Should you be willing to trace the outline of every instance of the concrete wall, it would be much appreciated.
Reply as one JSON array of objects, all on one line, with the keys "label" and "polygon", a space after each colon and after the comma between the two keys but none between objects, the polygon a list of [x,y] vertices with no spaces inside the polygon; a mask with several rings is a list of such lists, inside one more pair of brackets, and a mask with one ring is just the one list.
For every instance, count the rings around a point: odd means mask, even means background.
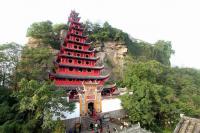
[{"label": "concrete wall", "polygon": [[108,112],[102,113],[101,114],[102,117],[104,114],[110,114],[108,115],[112,118],[121,118],[125,116],[125,111],[122,109],[118,110]]}]

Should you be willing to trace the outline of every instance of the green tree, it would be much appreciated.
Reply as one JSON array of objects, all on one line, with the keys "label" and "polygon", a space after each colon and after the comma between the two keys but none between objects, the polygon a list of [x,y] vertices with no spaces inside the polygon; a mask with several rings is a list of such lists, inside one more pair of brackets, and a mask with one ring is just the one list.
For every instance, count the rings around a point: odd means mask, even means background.
[{"label": "green tree", "polygon": [[162,82],[173,88],[176,96],[179,100],[179,107],[181,112],[188,116],[197,117],[199,117],[200,111],[199,96],[200,98],[200,89],[199,85],[200,81],[200,71],[190,68],[182,68],[174,67],[176,68],[172,68],[166,75],[166,80],[165,78]]},{"label": "green tree", "polygon": [[54,24],[53,27],[53,31],[55,35],[59,35],[61,30],[68,30],[68,25],[66,24],[61,24],[63,23],[59,24]]},{"label": "green tree", "polygon": [[48,48],[40,48],[42,47],[34,48],[30,48],[24,47],[21,54],[21,60],[18,64],[17,69],[17,77],[18,82],[23,78],[27,79],[28,80],[34,80],[32,79],[39,81],[48,80],[48,72],[52,69],[53,65],[53,58],[54,56],[52,50]]},{"label": "green tree", "polygon": [[42,22],[36,22],[31,25],[28,29],[27,31],[27,35],[28,37],[41,38],[47,38],[51,37],[53,33],[52,22],[50,21],[44,21]]},{"label": "green tree", "polygon": [[[59,111],[71,111],[74,109],[74,105],[66,102],[66,99],[65,99],[61,97],[63,93],[59,91],[55,91],[54,89],[55,87],[51,85],[47,82],[38,82],[34,80],[29,81],[23,78],[19,84],[20,88],[18,92],[14,92],[12,97],[11,98],[15,99],[17,102],[11,107],[6,105],[6,109],[0,111],[1,115],[1,116],[5,117],[3,122],[1,118],[1,122],[0,131],[4,133],[15,132],[20,132],[24,133],[29,132],[29,133],[42,132],[48,132],[54,130],[55,126],[57,122],[52,120],[54,114],[58,117],[62,117],[62,115]],[[6,104],[5,103],[5,102],[1,104],[0,105]],[[15,114],[11,113],[15,111]]]},{"label": "green tree", "polygon": [[155,61],[150,61],[148,62],[143,63],[141,62],[132,64],[126,69],[125,76],[123,82],[126,86],[127,87],[129,92],[133,93],[131,95],[129,93],[123,96],[122,97],[122,105],[127,112],[131,121],[134,122],[139,122],[144,126],[149,129],[156,131],[159,131],[159,127],[171,127],[176,123],[173,123],[177,120],[178,116],[177,102],[174,95],[173,89],[171,87],[162,85],[159,81],[162,77],[165,72],[168,68],[159,63]]},{"label": "green tree", "polygon": [[21,47],[20,45],[13,42],[9,43],[0,45],[0,86],[4,87],[8,87],[7,88],[12,86],[13,88],[14,83],[16,76],[15,78],[15,73],[17,64],[19,61],[19,59],[21,51]]},{"label": "green tree", "polygon": [[20,49],[20,58],[14,58],[10,61],[10,57],[17,57],[16,54],[7,55],[10,47],[1,47],[3,52],[1,52],[1,63],[6,62],[10,62],[15,65],[7,66],[12,68],[14,71],[6,71],[9,76],[17,78],[12,78],[17,85],[15,91],[8,90],[8,87],[12,89],[11,82],[6,83],[9,85],[0,86],[0,120],[0,132],[6,133],[19,132],[25,133],[26,132],[46,132],[53,131],[56,127],[60,126],[60,121],[52,121],[52,115],[54,114],[59,116],[63,116],[57,111],[72,111],[75,105],[66,103],[66,99],[62,98],[65,92],[56,90],[54,86],[52,86],[48,78],[48,72],[53,66],[52,62],[54,56],[51,49],[42,47],[34,48],[29,48],[25,47],[22,49]]},{"label": "green tree", "polygon": [[154,54],[154,58],[158,61],[164,64],[165,65],[170,65],[170,58],[173,53],[174,55],[174,50],[172,50],[172,47],[171,42],[167,41],[164,41],[161,40],[157,41],[154,45],[154,49],[152,53]]},{"label": "green tree", "polygon": [[51,21],[44,21],[40,22],[36,22],[34,23],[28,28],[27,33],[27,37],[32,37],[37,39],[41,41],[41,45],[40,46],[46,47],[50,45],[51,47],[55,49],[59,49],[60,43],[59,34],[60,36],[60,31],[63,29],[67,30],[68,28],[69,27],[65,24],[57,24],[53,25]]}]

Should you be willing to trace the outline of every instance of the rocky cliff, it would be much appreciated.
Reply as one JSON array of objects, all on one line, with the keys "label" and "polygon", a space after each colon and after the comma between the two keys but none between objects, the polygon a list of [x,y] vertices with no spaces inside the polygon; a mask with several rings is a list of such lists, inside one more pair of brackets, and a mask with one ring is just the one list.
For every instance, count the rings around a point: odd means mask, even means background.
[{"label": "rocky cliff", "polygon": [[111,72],[111,76],[110,81],[115,80],[119,78],[123,75],[123,70],[124,62],[125,58],[127,55],[128,50],[125,44],[122,42],[108,41],[110,42],[106,42],[99,44],[101,43],[94,45],[97,47],[95,48],[97,52],[96,55],[100,57],[100,58],[99,62],[104,64],[105,66],[105,70],[103,71]]},{"label": "rocky cliff", "polygon": [[28,42],[26,44],[27,47],[30,48],[37,48],[38,47],[42,44],[42,40],[41,39],[37,39],[32,37],[28,37]]},{"label": "rocky cliff", "polygon": [[28,42],[27,40],[26,46],[29,48],[38,48],[38,47],[50,49],[51,52],[55,55],[60,51],[55,49],[53,48],[52,48],[50,44],[44,44],[41,39],[37,39],[32,37],[28,37]]}]

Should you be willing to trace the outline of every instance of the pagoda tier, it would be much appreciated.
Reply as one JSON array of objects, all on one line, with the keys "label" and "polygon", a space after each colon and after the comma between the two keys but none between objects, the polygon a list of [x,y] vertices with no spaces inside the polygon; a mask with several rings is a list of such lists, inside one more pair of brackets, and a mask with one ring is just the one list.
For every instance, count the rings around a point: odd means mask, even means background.
[{"label": "pagoda tier", "polygon": [[59,63],[55,61],[54,60],[54,64],[60,67],[66,67],[70,68],[68,67],[79,68],[86,68],[99,69],[103,69],[104,67],[104,65],[100,66],[83,66],[77,65],[79,66],[71,65],[70,65]]},{"label": "pagoda tier", "polygon": [[94,49],[91,49],[91,43],[86,42],[88,37],[83,35],[84,28],[82,23],[79,22],[80,18],[76,12],[72,11],[68,20],[69,20],[69,26],[68,31],[63,44],[61,44],[61,47],[56,59],[54,62],[56,68],[53,73],[50,74],[50,78],[55,81],[53,83],[57,86],[66,86],[66,88],[69,86],[74,86],[81,87],[84,81],[89,82],[87,81],[94,82],[98,82],[100,86],[103,86],[105,81],[109,78],[109,74],[105,75],[101,75],[104,66],[96,66],[98,58],[100,57],[96,57]]},{"label": "pagoda tier", "polygon": [[88,49],[90,50],[82,50],[71,48],[66,47],[62,45],[61,46],[61,50],[64,51],[64,49],[68,52],[74,52],[72,51],[84,53],[89,53],[93,54],[95,52],[94,48],[93,50]]},{"label": "pagoda tier", "polygon": [[99,85],[103,86],[105,81],[106,81],[109,76],[110,75],[102,76],[80,76],[61,74],[51,74],[54,75],[55,79],[55,82],[54,83],[58,86],[62,86],[67,84],[68,85],[73,85],[82,86],[82,82],[84,81],[89,82],[87,81],[98,82],[99,84]]},{"label": "pagoda tier", "polygon": [[[87,45],[91,45],[93,43],[87,43],[85,42],[85,38],[76,37],[72,36],[71,36],[65,40],[67,41],[65,42],[69,42],[74,43],[75,46],[76,44],[79,45],[86,45],[87,47]],[[76,38],[81,38],[79,39]],[[82,46],[84,47],[86,46],[84,46]],[[89,48],[90,47],[88,47],[88,48]]]},{"label": "pagoda tier", "polygon": [[89,55],[87,56],[86,57],[87,53],[84,57],[84,54],[79,54],[79,55],[75,53],[72,54],[74,55],[62,54],[57,55],[61,57],[62,57],[66,58],[64,57],[74,59],[87,60],[95,60],[95,61],[99,59],[99,57],[89,57]]},{"label": "pagoda tier", "polygon": [[100,72],[101,68],[92,67],[88,67],[80,66],[81,67],[77,66],[73,67],[72,66],[68,67],[66,67],[67,65],[64,67],[63,68],[60,64],[58,68],[56,71],[57,74],[66,74],[71,73],[69,74],[74,75],[81,76],[79,75],[86,76],[99,76],[100,74]]},{"label": "pagoda tier", "polygon": [[85,38],[86,38],[87,40],[88,36],[83,36],[77,33],[71,33],[71,35],[76,37]]}]

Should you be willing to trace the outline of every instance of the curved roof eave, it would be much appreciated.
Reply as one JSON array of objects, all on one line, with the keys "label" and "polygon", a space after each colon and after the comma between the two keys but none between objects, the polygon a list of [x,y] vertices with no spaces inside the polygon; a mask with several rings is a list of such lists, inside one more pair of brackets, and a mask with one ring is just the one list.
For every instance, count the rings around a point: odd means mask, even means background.
[{"label": "curved roof eave", "polygon": [[73,79],[104,79],[108,78],[110,74],[108,74],[104,76],[85,76],[73,75],[59,74],[53,74],[55,77],[60,78]]}]

